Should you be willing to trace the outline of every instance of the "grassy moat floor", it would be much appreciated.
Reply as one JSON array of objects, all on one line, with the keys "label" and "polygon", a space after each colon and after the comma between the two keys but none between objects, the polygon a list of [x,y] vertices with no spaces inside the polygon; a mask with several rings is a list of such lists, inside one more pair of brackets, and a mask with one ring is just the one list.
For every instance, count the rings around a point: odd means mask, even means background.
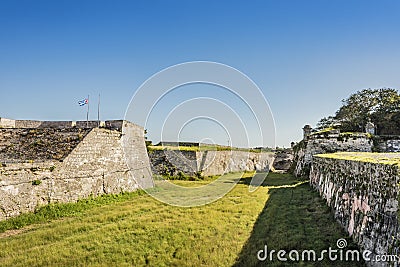
[{"label": "grassy moat floor", "polygon": [[[200,207],[182,208],[164,204],[143,193],[133,193],[98,198],[48,209],[50,215],[46,215],[46,209],[21,219],[24,223],[14,220],[15,225],[27,225],[19,229],[5,232],[0,239],[0,266],[266,266],[364,266],[362,262],[329,261],[326,256],[324,261],[313,262],[309,261],[287,262],[278,261],[275,253],[273,261],[259,261],[256,253],[267,245],[269,250],[308,250],[313,249],[318,253],[330,247],[336,249],[336,241],[340,238],[347,238],[347,249],[357,248],[334,220],[330,210],[316,192],[311,189],[307,183],[302,183],[296,178],[288,174],[270,173],[262,186],[250,194],[248,185],[251,179],[251,173],[244,176],[232,191],[214,203]],[[203,185],[210,181],[173,181],[183,186]],[[0,221],[0,229],[12,228],[12,224]],[[29,222],[43,222],[29,225]]]}]

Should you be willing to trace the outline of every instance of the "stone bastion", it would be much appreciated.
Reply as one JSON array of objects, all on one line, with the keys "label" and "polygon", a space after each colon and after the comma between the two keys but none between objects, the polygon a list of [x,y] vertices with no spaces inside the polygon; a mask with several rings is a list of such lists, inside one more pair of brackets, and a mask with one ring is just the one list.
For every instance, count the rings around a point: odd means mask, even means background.
[{"label": "stone bastion", "polygon": [[147,154],[143,128],[128,121],[118,120],[100,122],[96,121],[39,121],[0,119],[0,221],[18,215],[24,212],[34,211],[37,206],[57,202],[72,202],[82,198],[104,194],[125,192],[143,188],[153,187],[153,182],[149,159]]}]

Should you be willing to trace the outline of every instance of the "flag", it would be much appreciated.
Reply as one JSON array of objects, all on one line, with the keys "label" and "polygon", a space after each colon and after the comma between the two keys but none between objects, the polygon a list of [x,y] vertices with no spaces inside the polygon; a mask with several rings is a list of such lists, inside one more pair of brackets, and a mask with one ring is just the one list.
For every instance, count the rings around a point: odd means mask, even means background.
[{"label": "flag", "polygon": [[83,106],[87,104],[88,104],[88,99],[86,98],[80,101],[78,101],[79,106]]}]

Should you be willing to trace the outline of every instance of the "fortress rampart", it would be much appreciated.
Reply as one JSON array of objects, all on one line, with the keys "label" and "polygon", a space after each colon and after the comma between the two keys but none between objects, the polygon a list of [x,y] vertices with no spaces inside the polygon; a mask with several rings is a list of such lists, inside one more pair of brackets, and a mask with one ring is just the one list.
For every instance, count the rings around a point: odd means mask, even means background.
[{"label": "fortress rampart", "polygon": [[270,170],[274,159],[274,153],[270,152],[252,152],[232,150],[220,151],[211,150],[207,151],[190,151],[168,150],[154,150],[149,152],[149,156],[151,161],[153,173],[160,174],[176,175],[178,172],[182,172],[187,175],[193,175],[197,173],[200,173],[205,176],[220,175],[230,172],[255,171],[253,170],[261,171]]},{"label": "fortress rampart", "polygon": [[[316,155],[313,160],[310,175],[310,183],[327,202],[328,206],[332,208],[335,218],[359,246],[362,251],[368,250],[372,253],[369,258],[373,259],[376,255],[399,255],[400,249],[399,198],[399,186],[400,180],[399,171],[400,153],[345,153]],[[366,266],[398,266],[389,263],[369,261]]]},{"label": "fortress rampart", "polygon": [[0,124],[0,220],[15,216],[28,211],[32,211],[39,205],[57,202],[71,202],[88,196],[120,192],[152,187],[153,183],[149,160],[145,145],[144,128],[127,121],[119,120],[101,122],[95,121],[82,121],[78,122],[68,121],[32,121],[10,120],[1,118]]}]

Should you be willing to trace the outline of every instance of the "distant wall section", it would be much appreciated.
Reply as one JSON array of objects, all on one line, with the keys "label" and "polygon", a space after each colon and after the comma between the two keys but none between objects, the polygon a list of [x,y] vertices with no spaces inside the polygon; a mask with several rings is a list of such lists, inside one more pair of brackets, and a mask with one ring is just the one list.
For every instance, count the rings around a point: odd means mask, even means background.
[{"label": "distant wall section", "polygon": [[212,150],[206,151],[153,150],[149,150],[149,155],[153,172],[157,174],[176,175],[181,172],[187,175],[195,175],[196,173],[200,173],[205,176],[220,175],[230,172],[251,171],[256,170],[261,171],[270,169],[274,159],[274,153],[263,152],[259,153],[255,152],[237,151],[216,151]]}]

